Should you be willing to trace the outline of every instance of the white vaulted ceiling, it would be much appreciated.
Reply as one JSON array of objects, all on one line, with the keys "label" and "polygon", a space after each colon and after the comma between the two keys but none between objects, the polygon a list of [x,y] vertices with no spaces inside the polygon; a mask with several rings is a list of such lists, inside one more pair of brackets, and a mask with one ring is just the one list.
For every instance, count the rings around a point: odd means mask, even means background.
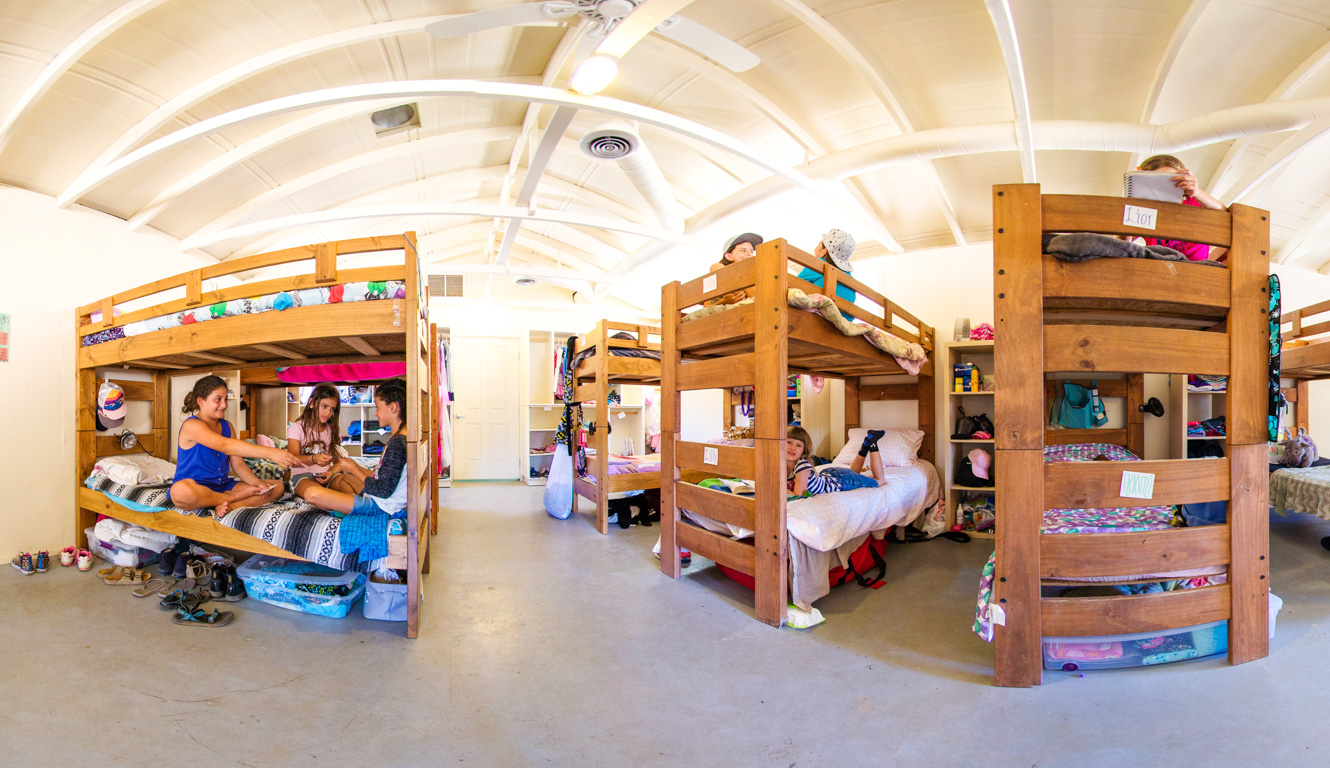
[{"label": "white vaulted ceiling", "polygon": [[[1123,173],[1148,153],[1177,153],[1216,196],[1272,210],[1272,260],[1326,270],[1330,260],[1330,4],[1327,0],[693,0],[678,14],[740,45],[761,59],[752,69],[735,72],[658,33],[648,34],[622,58],[618,76],[600,96],[584,97],[567,90],[572,66],[591,50],[590,24],[575,14],[437,39],[423,30],[431,22],[523,3],[510,0],[6,0],[0,4],[0,181],[124,218],[128,227],[154,227],[215,258],[348,236],[416,230],[431,272],[504,269],[552,274],[650,306],[663,280],[693,276],[716,258],[725,235],[751,229],[811,248],[822,230],[839,225],[860,237],[860,255],[930,249],[991,238],[991,184],[1038,180],[1047,191],[1118,194]],[[577,146],[583,134],[615,120],[635,128],[653,155],[685,224],[683,233],[656,215],[616,163],[588,158]],[[402,103],[419,103],[421,127],[376,139],[369,113]],[[634,13],[669,5],[671,0],[646,0]]]}]

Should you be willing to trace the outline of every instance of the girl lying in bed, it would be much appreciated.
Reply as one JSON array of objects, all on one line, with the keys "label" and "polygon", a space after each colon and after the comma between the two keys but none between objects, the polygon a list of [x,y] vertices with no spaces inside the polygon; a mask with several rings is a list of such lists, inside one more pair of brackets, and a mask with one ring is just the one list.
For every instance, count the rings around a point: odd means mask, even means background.
[{"label": "girl lying in bed", "polygon": [[[244,457],[266,459],[286,468],[298,464],[300,460],[285,450],[260,446],[235,439],[232,427],[224,418],[228,403],[228,388],[224,380],[216,376],[207,376],[197,381],[183,402],[182,413],[190,415],[181,426],[178,436],[178,460],[169,498],[183,511],[213,507],[215,516],[221,518],[232,508],[261,505],[275,501],[285,493],[282,483],[260,481],[243,462]],[[239,480],[229,477],[232,470]]]},{"label": "girl lying in bed", "polygon": [[[815,471],[809,459],[812,441],[806,430],[799,426],[790,426],[787,430],[787,491],[794,496],[813,495],[860,488],[877,488],[885,475],[877,441],[886,433],[882,430],[869,430],[857,455],[848,469],[842,466],[829,466],[821,472]],[[866,458],[869,463],[872,478],[860,474],[864,467]]]},{"label": "girl lying in bed", "polygon": [[331,476],[330,467],[339,456],[338,447],[340,440],[339,419],[341,398],[335,387],[325,383],[315,386],[300,415],[288,428],[288,452],[300,459],[300,463],[291,468],[289,487],[294,494],[304,499],[309,488],[326,485]]},{"label": "girl lying in bed", "polygon": [[349,458],[339,458],[333,461],[326,487],[312,482],[304,483],[304,497],[309,503],[338,515],[386,513],[392,515],[405,509],[407,501],[407,445],[404,429],[406,414],[406,385],[401,379],[393,379],[375,388],[376,417],[380,424],[388,426],[392,431],[376,470],[371,473]]}]

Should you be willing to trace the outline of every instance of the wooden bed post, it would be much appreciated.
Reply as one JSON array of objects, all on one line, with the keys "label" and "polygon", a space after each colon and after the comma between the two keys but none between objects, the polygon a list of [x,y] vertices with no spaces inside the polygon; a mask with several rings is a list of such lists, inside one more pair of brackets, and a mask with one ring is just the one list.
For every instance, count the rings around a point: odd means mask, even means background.
[{"label": "wooden bed post", "polygon": [[935,377],[931,371],[935,371],[933,333],[930,327],[920,325],[919,330],[920,339],[928,354],[928,358],[918,377],[917,413],[918,427],[924,434],[918,457],[925,461],[936,465],[936,454]]},{"label": "wooden bed post", "polygon": [[1232,217],[1232,242],[1227,260],[1231,277],[1231,299],[1228,327],[1230,346],[1230,373],[1227,386],[1227,446],[1231,467],[1231,484],[1229,514],[1232,548],[1229,567],[1233,616],[1229,623],[1229,662],[1235,665],[1268,656],[1268,570],[1268,482],[1266,445],[1268,440],[1268,353],[1269,343],[1268,290],[1268,261],[1269,225],[1267,213],[1244,205],[1232,205],[1230,210]]},{"label": "wooden bed post", "polygon": [[423,415],[421,411],[422,385],[420,378],[424,340],[421,333],[419,267],[415,234],[410,232],[406,234],[405,261],[405,297],[401,302],[400,320],[405,326],[406,342],[405,346],[407,423],[406,428],[408,463],[408,513],[407,518],[408,552],[407,560],[408,582],[407,598],[408,602],[407,637],[416,638],[419,633],[419,611],[422,594],[421,563],[424,554],[421,550],[421,514],[423,510],[420,483],[424,468],[421,464]]},{"label": "wooden bed post", "polygon": [[996,562],[992,600],[1005,612],[1005,626],[995,626],[995,683],[1000,686],[1027,687],[1041,683],[1040,535],[1044,505],[1044,469],[1042,452],[1044,440],[1044,376],[1042,226],[1040,187],[1036,184],[994,186],[995,427],[996,494],[1002,501],[1001,515],[996,526]]},{"label": "wooden bed post", "polygon": [[661,419],[661,472],[660,483],[661,539],[660,566],[662,573],[677,580],[681,574],[681,566],[677,532],[680,521],[680,514],[676,498],[676,484],[681,476],[676,459],[676,446],[681,428],[680,409],[680,394],[675,384],[681,359],[676,340],[680,319],[678,301],[679,281],[674,281],[662,287],[660,397]]},{"label": "wooden bed post", "polygon": [[1309,414],[1310,407],[1309,400],[1309,379],[1300,379],[1296,381],[1296,400],[1293,409],[1293,430],[1295,438],[1300,430],[1306,430],[1310,435]]},{"label": "wooden bed post", "polygon": [[1125,416],[1127,436],[1126,448],[1139,457],[1144,459],[1144,421],[1145,413],[1139,409],[1145,403],[1144,390],[1144,374],[1135,373],[1127,375],[1126,383]]},{"label": "wooden bed post", "polygon": [[755,618],[773,626],[782,627],[786,617],[788,568],[784,447],[787,427],[786,403],[788,366],[786,340],[789,325],[788,284],[786,244],[781,240],[760,245],[754,258],[757,280],[754,308],[754,338],[755,536]]},{"label": "wooden bed post", "polygon": [[591,439],[591,445],[595,450],[596,497],[594,501],[597,532],[608,535],[609,448],[610,416],[608,399],[609,389],[609,358],[610,354],[609,331],[605,319],[600,319],[596,327],[596,349],[594,357],[595,373],[595,431]]},{"label": "wooden bed post", "polygon": [[[96,460],[95,450],[96,402],[98,387],[95,369],[78,369],[76,388],[76,466],[75,489],[80,488],[90,473]],[[97,516],[92,511],[84,509],[78,502],[78,495],[76,490],[76,511],[74,523],[75,529],[73,539],[76,547],[87,547],[87,542],[84,536],[84,530],[94,524]]]},{"label": "wooden bed post", "polygon": [[438,400],[442,384],[439,375],[439,349],[437,324],[430,323],[430,387],[429,391],[431,420],[430,427],[432,438],[430,442],[431,511],[430,518],[430,536],[436,535],[438,530],[439,504],[439,481],[440,469],[438,462],[441,446],[441,430],[439,426]]},{"label": "wooden bed post", "polygon": [[860,419],[860,397],[859,390],[861,377],[854,376],[845,378],[843,394],[844,404],[844,428],[848,437],[849,431],[858,427]]},{"label": "wooden bed post", "polygon": [[733,387],[727,387],[724,391],[723,397],[724,401],[723,426],[727,430],[734,426],[734,410]]}]

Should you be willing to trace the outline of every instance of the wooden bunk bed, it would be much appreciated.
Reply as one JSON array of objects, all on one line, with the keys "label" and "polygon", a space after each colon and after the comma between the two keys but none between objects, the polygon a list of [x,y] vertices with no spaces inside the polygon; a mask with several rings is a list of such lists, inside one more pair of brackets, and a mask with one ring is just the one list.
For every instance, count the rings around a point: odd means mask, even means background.
[{"label": "wooden bunk bed", "polygon": [[[597,531],[608,534],[609,494],[638,490],[656,489],[660,487],[659,472],[636,472],[610,475],[609,426],[611,422],[608,398],[611,385],[617,383],[644,385],[658,384],[660,380],[660,358],[613,355],[613,350],[629,350],[661,354],[659,327],[636,324],[624,324],[601,320],[593,331],[577,339],[574,354],[579,355],[587,350],[595,350],[579,362],[573,373],[573,392],[565,392],[565,401],[580,403],[595,401],[594,428],[590,435],[589,445],[596,453],[588,461],[588,472],[594,476],[594,482],[588,477],[574,475],[573,513],[577,513],[578,497],[584,497],[594,505]],[[619,332],[634,335],[633,339],[612,338]]]},{"label": "wooden bunk bed", "polygon": [[[788,599],[789,554],[787,540],[785,449],[787,422],[787,376],[793,372],[845,380],[845,430],[859,426],[860,400],[917,400],[919,429],[925,433],[919,457],[932,463],[934,443],[933,329],[867,285],[779,239],[761,244],[755,256],[686,283],[670,282],[662,291],[662,512],[661,571],[673,579],[681,576],[680,547],[755,578],[755,619],[778,627],[785,622]],[[682,391],[754,387],[754,447],[715,445],[681,440],[680,404]],[[846,337],[822,317],[789,306],[788,289],[834,297],[836,308],[898,337],[921,344],[929,357],[913,383],[860,385],[860,377],[904,374],[896,360],[859,337]],[[680,520],[681,506],[755,532],[752,543],[737,541]],[[754,302],[683,323],[683,312],[705,300],[744,289]],[[708,477],[753,479],[756,495],[750,499],[706,489],[696,483]],[[872,312],[835,296],[837,283],[845,284],[879,306]],[[788,273],[797,264],[822,274],[825,287],[817,287]]]},{"label": "wooden bunk bed", "polygon": [[[1290,425],[1295,436],[1300,428],[1309,432],[1309,403],[1308,384],[1312,381],[1330,379],[1330,334],[1330,317],[1319,317],[1330,312],[1330,300],[1318,303],[1281,314],[1284,347],[1281,352],[1281,378],[1294,379],[1294,386],[1282,390],[1289,403]],[[1296,346],[1290,346],[1290,342],[1307,342]]]},{"label": "wooden bunk bed", "polygon": [[[1005,625],[994,626],[996,685],[1029,686],[1041,683],[1041,638],[1107,635],[1167,630],[1228,619],[1228,658],[1234,665],[1268,655],[1268,549],[1266,464],[1268,321],[1268,224],[1266,212],[1235,204],[1230,212],[1118,198],[1041,194],[1037,184],[994,187],[994,252],[997,492],[1003,503],[998,517],[993,598],[1005,613]],[[1099,372],[1228,375],[1227,458],[1114,463],[1092,462],[1044,463],[1046,373],[1075,372],[1087,377]],[[1134,507],[1142,502],[1120,496],[1124,468],[1155,476],[1151,505],[1228,500],[1228,524],[1133,533],[1040,534],[1045,509]],[[1174,238],[1229,248],[1227,268],[1143,259],[1100,259],[1070,264],[1043,253],[1043,234],[1085,232]],[[1133,573],[1169,572],[1209,566],[1227,566],[1227,584],[1148,595],[1087,598],[1041,598],[1041,581]],[[1158,229],[1150,231],[1124,225],[1124,203],[1155,209]]]},{"label": "wooden bunk bed", "polygon": [[[171,409],[181,406],[171,398],[171,378],[179,376],[197,377],[216,371],[270,369],[280,366],[405,361],[407,386],[408,506],[405,537],[390,537],[389,566],[408,571],[408,638],[418,636],[422,577],[429,567],[429,538],[426,526],[431,520],[434,454],[430,450],[437,367],[430,367],[427,287],[421,279],[414,232],[398,236],[365,238],[300,247],[221,262],[112,295],[76,310],[77,384],[75,541],[83,541],[83,532],[101,514],[196,541],[236,550],[301,559],[295,554],[225,526],[214,518],[168,512],[136,512],[83,485],[98,457],[145,451],[167,461],[175,438],[169,431]],[[405,284],[404,296],[303,306],[228,316],[123,336],[130,324],[259,296],[364,283],[391,285],[395,280]],[[116,434],[97,432],[95,397],[102,378],[116,378],[117,368],[149,373],[152,381],[119,381],[129,400],[151,403],[151,432],[139,436],[139,447],[122,449]],[[302,274],[205,292],[204,280],[285,264],[297,264],[307,269]],[[401,264],[339,270],[338,256],[394,251],[402,253]],[[184,288],[185,296],[119,315],[112,311],[121,304]],[[83,346],[84,336],[121,329],[122,337]]]}]

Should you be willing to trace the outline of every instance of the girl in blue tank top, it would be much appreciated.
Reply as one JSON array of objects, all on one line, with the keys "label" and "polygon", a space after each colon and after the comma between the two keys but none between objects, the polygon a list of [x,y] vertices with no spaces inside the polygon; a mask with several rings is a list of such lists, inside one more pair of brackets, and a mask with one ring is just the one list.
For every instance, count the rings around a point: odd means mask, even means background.
[{"label": "girl in blue tank top", "polygon": [[[181,412],[190,416],[181,426],[178,436],[177,467],[169,496],[178,508],[186,510],[213,507],[215,516],[221,518],[231,509],[243,506],[256,506],[276,501],[284,492],[284,484],[259,480],[243,461],[243,457],[266,459],[287,468],[299,462],[299,458],[284,450],[259,446],[233,438],[232,426],[224,419],[227,406],[228,389],[224,380],[216,376],[208,376],[199,380],[185,399]],[[239,480],[229,477],[232,470]]]}]

